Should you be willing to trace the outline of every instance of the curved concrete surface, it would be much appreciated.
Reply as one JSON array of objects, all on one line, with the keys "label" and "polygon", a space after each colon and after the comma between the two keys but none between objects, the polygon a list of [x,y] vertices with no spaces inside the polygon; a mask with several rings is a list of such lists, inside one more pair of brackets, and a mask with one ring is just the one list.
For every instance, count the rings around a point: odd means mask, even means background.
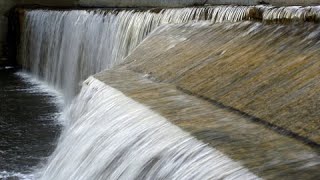
[{"label": "curved concrete surface", "polygon": [[316,179],[319,175],[320,162],[319,149],[312,148],[294,139],[280,135],[272,130],[251,121],[250,118],[245,117],[238,113],[215,105],[207,101],[185,93],[177,89],[174,85],[167,83],[161,83],[153,81],[151,76],[131,71],[124,68],[117,68],[117,69],[101,72],[93,77],[120,91],[134,100],[149,107],[154,111],[200,140],[222,152],[234,160],[238,161],[246,167],[252,172],[265,179]]},{"label": "curved concrete surface", "polygon": [[246,22],[242,23],[207,25],[195,25],[188,27],[178,26],[168,26],[160,29],[144,41],[127,59],[125,67],[136,72],[147,74],[157,81],[173,84],[184,91],[241,112],[255,118],[265,124],[276,128],[280,131],[286,131],[292,135],[319,146],[320,142],[320,121],[319,106],[320,99],[319,92],[320,88],[319,69],[320,65],[319,58],[319,32],[318,25],[311,24],[297,25],[264,25],[260,23]]}]

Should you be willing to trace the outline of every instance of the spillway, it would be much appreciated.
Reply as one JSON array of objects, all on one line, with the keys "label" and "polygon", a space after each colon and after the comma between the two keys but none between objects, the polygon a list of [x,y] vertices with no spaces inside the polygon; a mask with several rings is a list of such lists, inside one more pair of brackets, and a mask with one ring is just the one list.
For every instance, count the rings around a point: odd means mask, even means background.
[{"label": "spillway", "polygon": [[[318,144],[318,128],[317,112],[312,102],[301,103],[296,104],[285,98],[290,93],[287,84],[297,97],[319,98],[312,90],[318,88],[315,73],[319,65],[314,59],[319,42],[319,28],[313,24],[319,22],[320,12],[319,7],[228,6],[209,6],[205,7],[163,9],[98,9],[76,10],[24,10],[19,57],[19,63],[24,69],[53,86],[64,94],[67,104],[64,114],[65,126],[56,149],[42,168],[37,171],[37,178],[45,180],[56,179],[280,179],[289,179],[294,177],[304,179],[312,179],[318,176],[320,163]],[[250,93],[254,92],[257,96],[264,92],[266,86],[277,87],[279,91],[270,90],[276,94],[266,100],[261,96],[256,98]],[[299,122],[280,108],[295,109],[295,118],[305,115],[305,119]],[[299,72],[299,78],[286,76],[285,72]],[[293,50],[301,51],[301,56],[287,55]],[[297,128],[302,121],[308,124],[311,128]],[[288,125],[282,123],[284,118],[295,121]],[[292,36],[282,41],[278,38],[287,34]],[[300,66],[311,71],[301,73]],[[257,82],[257,86],[250,84],[251,80]],[[311,104],[310,108],[304,108],[307,103]],[[292,22],[300,24],[293,27]],[[283,80],[277,84],[277,78]],[[306,114],[303,110],[312,111]],[[248,92],[244,97],[242,92]],[[252,20],[261,22],[247,22]]]},{"label": "spillway", "polygon": [[68,99],[72,98],[79,89],[79,83],[90,75],[112,67],[121,63],[126,56],[153,30],[160,25],[171,23],[184,23],[205,20],[216,22],[230,21],[232,22],[249,19],[248,12],[251,7],[223,7],[203,8],[195,8],[175,9],[161,10],[158,14],[152,11],[120,10],[106,10],[88,11],[84,10],[62,11],[32,10],[26,12],[23,28],[21,47],[21,63],[24,68],[28,68],[35,75],[42,78],[56,88],[61,90]]},{"label": "spillway", "polygon": [[123,62],[123,60],[148,34],[161,25],[205,21],[213,23],[232,22],[236,22],[246,20],[258,20],[278,22],[295,21],[319,21],[320,17],[320,8],[316,7],[289,7],[279,8],[268,6],[208,6],[210,7],[166,9],[160,10],[155,9],[147,10],[106,10],[101,9],[95,10],[74,10],[66,11],[44,10],[26,10],[23,20],[19,63],[26,69],[30,70],[33,74],[49,83],[57,89],[61,90],[69,102],[79,90],[81,82],[89,76],[105,69],[109,69]]}]

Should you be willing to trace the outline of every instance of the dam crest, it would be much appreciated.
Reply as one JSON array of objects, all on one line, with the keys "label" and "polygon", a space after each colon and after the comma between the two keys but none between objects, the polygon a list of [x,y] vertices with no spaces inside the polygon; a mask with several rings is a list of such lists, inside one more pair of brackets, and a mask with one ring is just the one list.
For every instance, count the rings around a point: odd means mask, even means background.
[{"label": "dam crest", "polygon": [[65,96],[65,109],[63,113],[64,126],[56,148],[43,167],[37,170],[37,178],[45,180],[56,179],[293,179],[316,179],[319,175],[320,159],[319,152],[320,133],[318,108],[320,97],[317,92],[320,88],[318,72],[319,66],[320,29],[317,25],[320,21],[320,8],[316,6],[302,6],[279,7],[260,5],[253,6],[213,6],[160,9],[156,8],[136,9],[90,9],[68,10],[40,9],[17,9],[21,31],[18,58],[18,63],[26,71],[52,86]]}]

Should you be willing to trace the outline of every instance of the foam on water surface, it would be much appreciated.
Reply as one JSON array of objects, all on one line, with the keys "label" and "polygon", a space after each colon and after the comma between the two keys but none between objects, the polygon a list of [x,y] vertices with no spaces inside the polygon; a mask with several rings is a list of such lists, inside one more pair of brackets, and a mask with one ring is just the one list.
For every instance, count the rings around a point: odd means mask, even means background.
[{"label": "foam on water surface", "polygon": [[0,179],[5,180],[15,179],[24,180],[35,180],[35,178],[33,174],[24,174],[15,172],[11,172],[4,171],[0,172]]}]

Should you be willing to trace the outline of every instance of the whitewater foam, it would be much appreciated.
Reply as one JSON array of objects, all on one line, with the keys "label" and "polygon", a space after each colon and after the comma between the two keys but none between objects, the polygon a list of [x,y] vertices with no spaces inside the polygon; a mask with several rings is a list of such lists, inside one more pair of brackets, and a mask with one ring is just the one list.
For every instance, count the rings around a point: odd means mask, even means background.
[{"label": "whitewater foam", "polygon": [[14,172],[1,171],[0,174],[0,179],[5,180],[15,179],[24,180],[35,180],[35,176],[32,174],[26,174]]}]

